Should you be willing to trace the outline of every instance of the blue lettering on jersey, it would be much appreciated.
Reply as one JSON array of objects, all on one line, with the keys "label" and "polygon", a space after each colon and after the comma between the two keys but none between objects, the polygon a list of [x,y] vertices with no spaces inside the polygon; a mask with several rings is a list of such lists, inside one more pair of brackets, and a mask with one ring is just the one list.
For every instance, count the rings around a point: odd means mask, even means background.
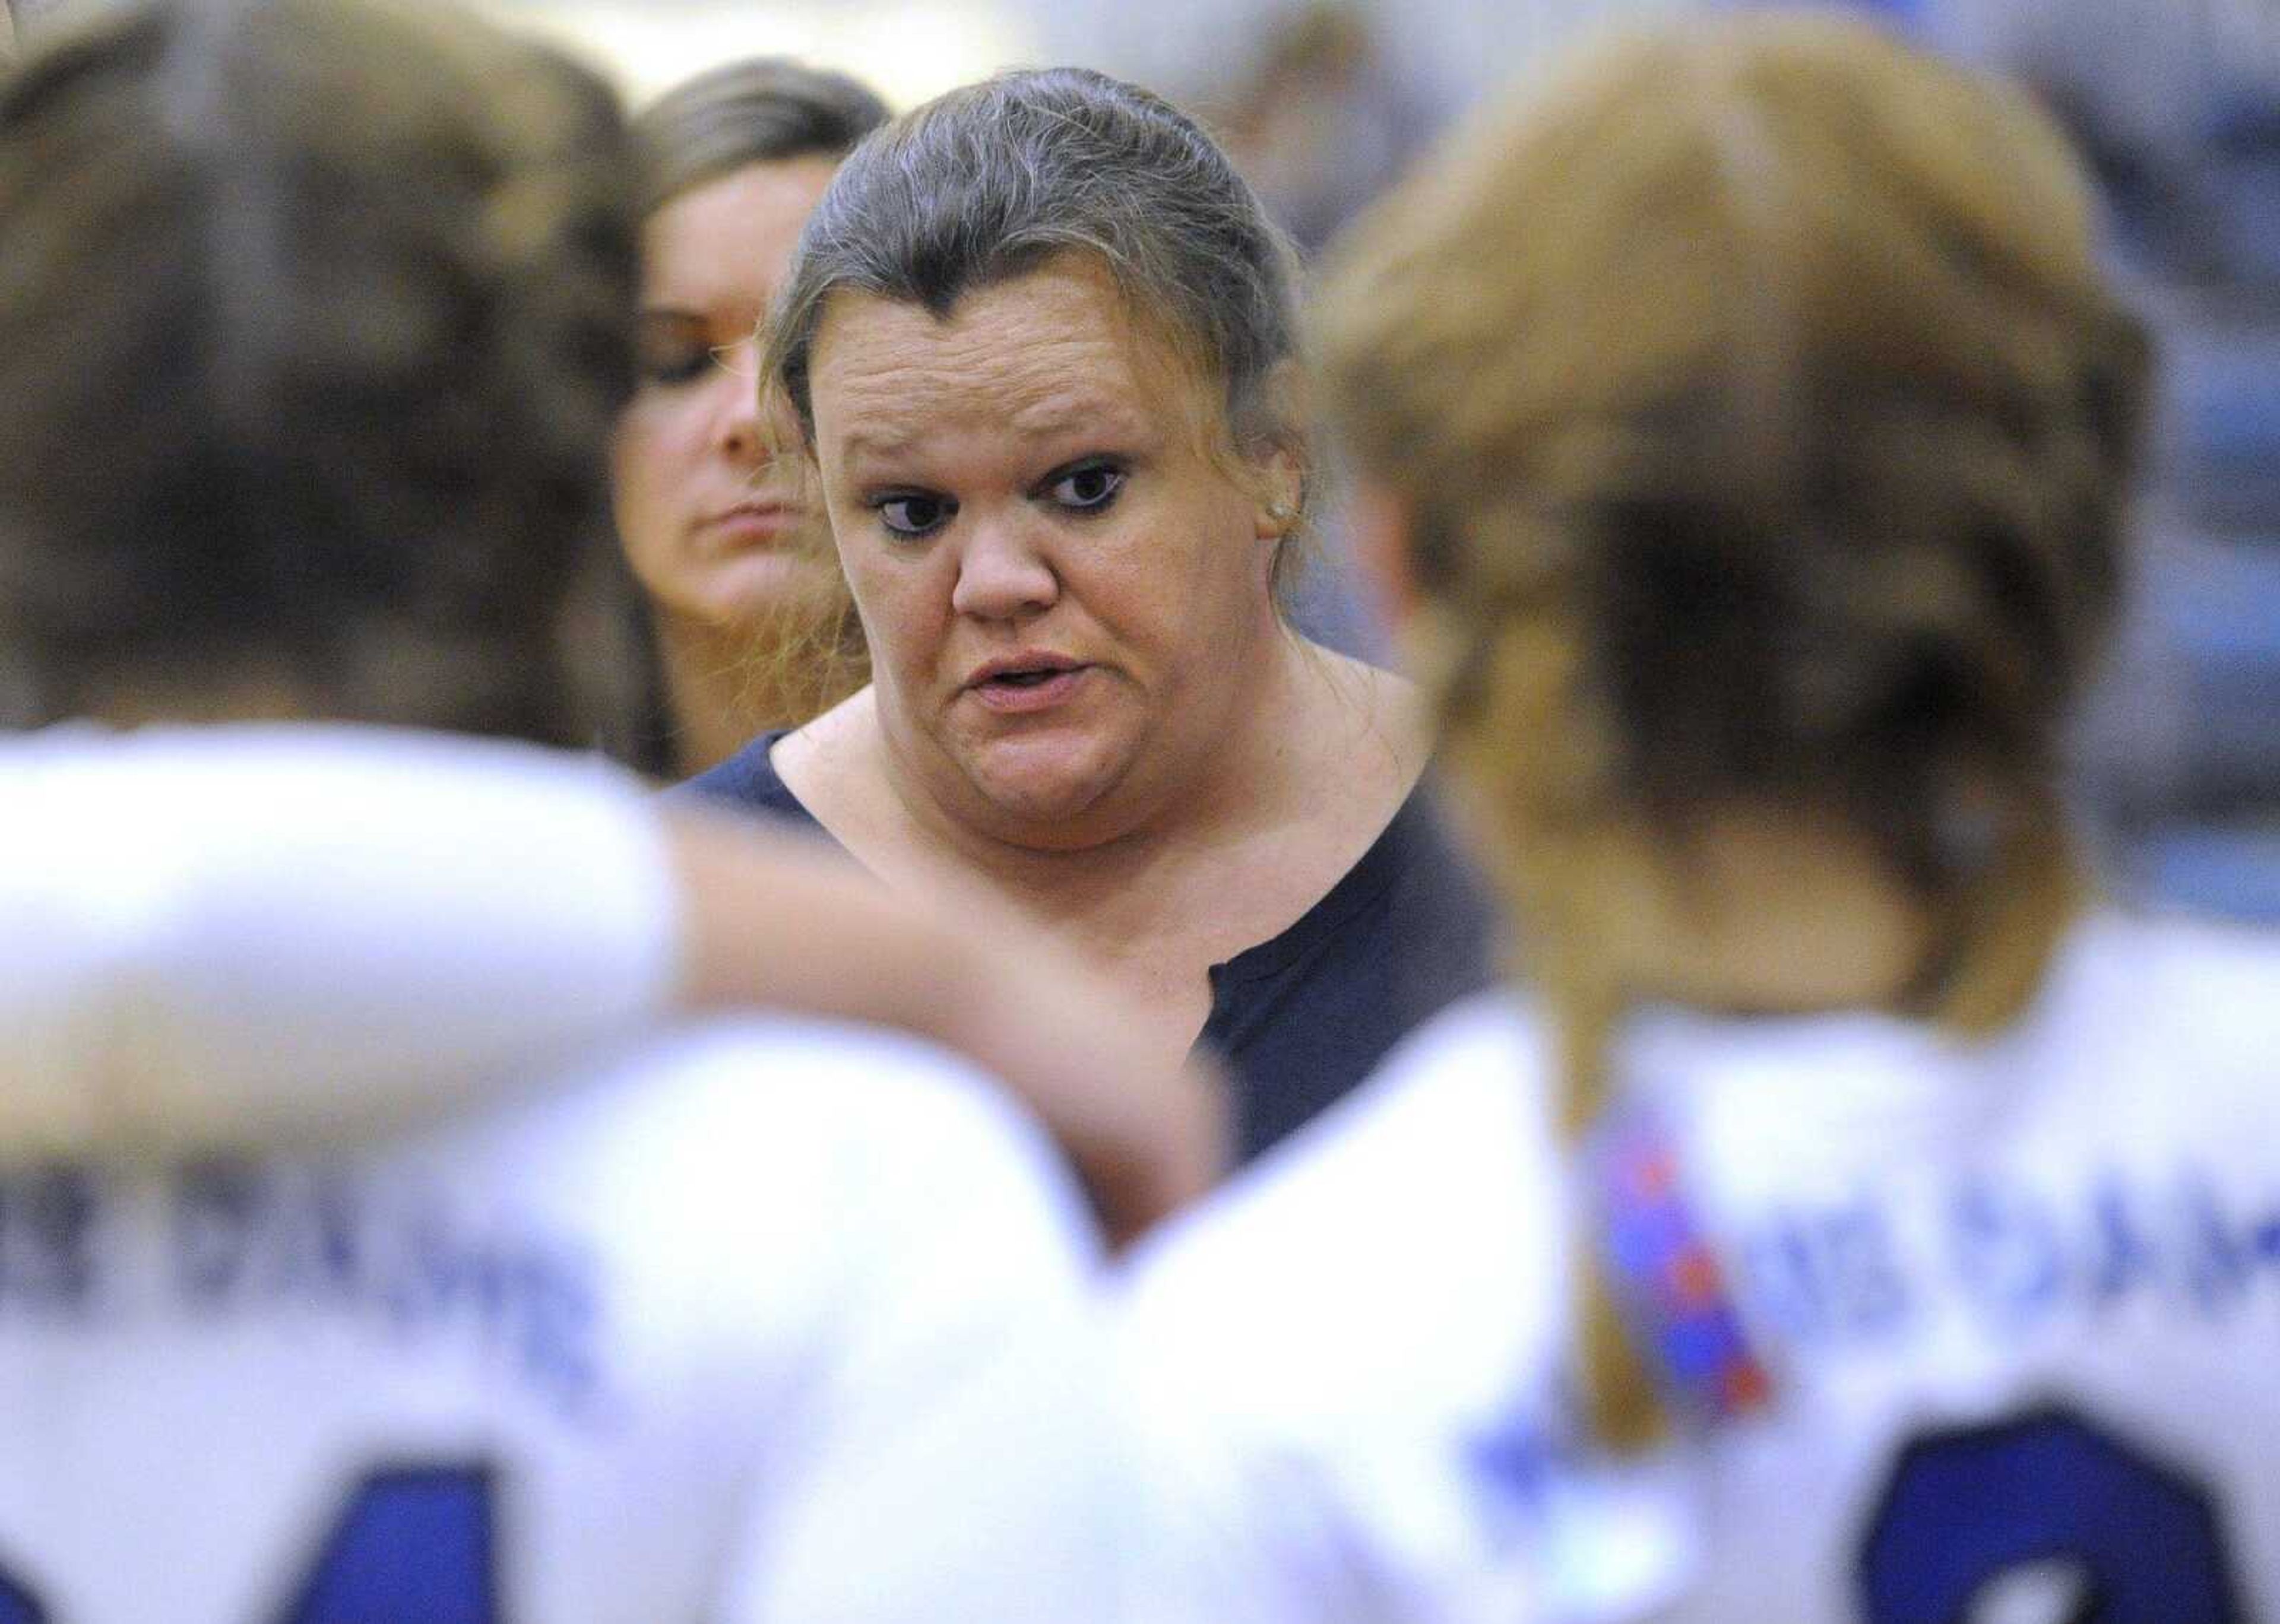
[{"label": "blue lettering on jersey", "polygon": [[1572,1482],[1596,1456],[1575,1426],[1584,1402],[1566,1373],[1528,1382],[1502,1413],[1488,1418],[1483,1427],[1458,1439],[1465,1481],[1473,1491],[1469,1500],[1483,1543],[1491,1551],[1511,1551],[1540,1531],[1553,1494],[1564,1483]]},{"label": "blue lettering on jersey", "polygon": [[2109,1172],[2098,1178],[2091,1193],[2090,1291],[2095,1303],[2101,1306],[2159,1284],[2161,1263],[2153,1222],[2138,1195],[2120,1175]]},{"label": "blue lettering on jersey", "polygon": [[99,1251],[102,1187],[89,1168],[59,1163],[10,1170],[0,1177],[0,1313],[12,1317],[30,1314],[65,1320],[84,1319],[97,1307],[102,1261]]},{"label": "blue lettering on jersey", "polygon": [[1912,1311],[1914,1289],[1909,1282],[1888,1215],[1877,1203],[1865,1197],[1823,1210],[1780,1208],[1744,1240],[1742,1275],[1753,1306],[1786,1340],[1798,1343],[1888,1341],[1903,1328]]},{"label": "blue lettering on jersey", "polygon": [[474,1221],[432,1190],[366,1183],[344,1170],[305,1164],[232,1159],[202,1162],[179,1170],[171,1194],[172,1294],[185,1311],[203,1316],[288,1311],[334,1313],[361,1320],[395,1337],[420,1343],[455,1340],[506,1367],[567,1419],[588,1419],[601,1381],[597,1344],[602,1319],[597,1268],[589,1250],[505,1223]]},{"label": "blue lettering on jersey", "polygon": [[1902,1271],[1890,1221],[1883,1209],[1864,1198],[1838,1210],[1825,1222],[1821,1242],[1838,1320],[1850,1335],[1876,1339],[1887,1338],[1903,1328],[1911,1310],[1912,1291]]},{"label": "blue lettering on jersey", "polygon": [[1464,1451],[1472,1476],[1495,1491],[1495,1500],[1514,1506],[1535,1508],[1555,1479],[1562,1461],[1574,1453],[1571,1448],[1563,1447],[1533,1409],[1506,1416],[1482,1433],[1465,1441]]},{"label": "blue lettering on jersey", "polygon": [[[1986,1328],[2005,1337],[2031,1335],[2065,1316],[2095,1317],[2141,1303],[2213,1320],[2238,1312],[2255,1291],[2280,1281],[2280,1205],[2247,1205],[2204,1169],[2186,1165],[2161,1174],[2098,1167],[2068,1188],[1986,1174],[1962,1178],[1934,1197],[1930,1231],[1911,1231],[1896,1218],[1898,1197],[1864,1195],[1817,1205],[1790,1202],[1757,1213],[1740,1225],[1728,1243],[1740,1296],[1755,1322],[1793,1353],[1892,1345],[1912,1334],[1922,1306],[1941,1294],[1957,1297]],[[1917,1235],[1913,1251],[1900,1237]]]},{"label": "blue lettering on jersey", "polygon": [[2204,1175],[2190,1172],[2180,1183],[2178,1205],[2183,1241],[2184,1281],[2192,1300],[2207,1313],[2222,1313],[2236,1306],[2245,1293],[2251,1274],[2248,1253],[2211,1181]]},{"label": "blue lettering on jersey", "polygon": [[1829,1317],[1806,1225],[1794,1212],[1784,1209],[1744,1233],[1738,1247],[1737,1289],[1759,1319],[1785,1342],[1804,1345],[1828,1336]]},{"label": "blue lettering on jersey", "polygon": [[2280,1266],[2280,1209],[2253,1219],[2244,1227],[2243,1244],[2247,1266],[2252,1271],[2262,1271]]},{"label": "blue lettering on jersey", "polygon": [[2060,1300],[2065,1266],[2054,1216],[2038,1196],[2024,1188],[1974,1179],[1957,1190],[1951,1205],[1951,1230],[1957,1277],[1986,1317],[2008,1328],[2021,1331],[2047,1316]]}]

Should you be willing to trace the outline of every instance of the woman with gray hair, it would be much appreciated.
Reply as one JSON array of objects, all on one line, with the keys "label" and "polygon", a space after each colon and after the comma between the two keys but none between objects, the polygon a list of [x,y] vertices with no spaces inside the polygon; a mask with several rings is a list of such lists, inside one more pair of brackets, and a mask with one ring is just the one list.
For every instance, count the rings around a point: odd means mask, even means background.
[{"label": "woman with gray hair", "polygon": [[1082,70],[1018,73],[948,94],[877,134],[844,163],[808,223],[762,359],[809,453],[873,663],[870,684],[801,729],[768,734],[696,785],[700,792],[820,827],[888,881],[1005,904],[1104,969],[1147,1004],[1152,1039],[1175,1054],[1200,1041],[1232,1059],[1242,1149],[1258,1151],[1350,1089],[1402,1032],[1488,976],[1485,913],[1417,795],[1428,745],[1411,689],[1397,679],[1314,646],[1290,629],[1277,605],[1296,571],[1312,485],[1289,251],[1223,154],[1191,120],[1146,91]]}]

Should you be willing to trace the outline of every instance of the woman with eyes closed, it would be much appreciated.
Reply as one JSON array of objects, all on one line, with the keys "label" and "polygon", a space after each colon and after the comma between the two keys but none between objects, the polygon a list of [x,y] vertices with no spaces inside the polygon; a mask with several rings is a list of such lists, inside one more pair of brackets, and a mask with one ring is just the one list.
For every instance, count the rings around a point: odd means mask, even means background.
[{"label": "woman with eyes closed", "polygon": [[[621,419],[612,457],[616,523],[625,558],[644,598],[659,685],[654,718],[621,753],[657,774],[680,778],[718,763],[765,727],[811,717],[861,681],[860,653],[811,496],[771,452],[786,436],[767,427],[758,412],[756,329],[787,268],[799,230],[844,154],[889,115],[882,100],[851,78],[764,58],[718,67],[671,90],[635,120],[645,157],[640,389]],[[782,643],[839,649],[839,658],[766,658]]]},{"label": "woman with eyes closed", "polygon": [[873,665],[870,685],[798,730],[766,734],[695,789],[824,830],[882,879],[1008,908],[1137,994],[1167,1052],[1202,1043],[1231,1061],[1241,1151],[1257,1152],[1345,1092],[1405,1029],[1489,978],[1486,912],[1418,793],[1428,748],[1413,692],[1398,679],[1306,643],[1277,607],[1297,568],[1311,480],[1288,250],[1224,157],[1189,119],[1144,91],[1080,70],[1018,73],[952,92],[889,127],[841,167],[805,230],[762,362],[811,459]]}]

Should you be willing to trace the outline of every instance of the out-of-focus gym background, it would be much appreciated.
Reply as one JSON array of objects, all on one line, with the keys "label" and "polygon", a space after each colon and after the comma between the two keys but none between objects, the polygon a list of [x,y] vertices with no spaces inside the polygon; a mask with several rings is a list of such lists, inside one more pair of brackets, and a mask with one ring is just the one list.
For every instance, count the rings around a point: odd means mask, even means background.
[{"label": "out-of-focus gym background", "polygon": [[[2159,331],[2167,359],[2165,396],[2145,505],[2140,598],[2105,695],[2083,728],[2083,776],[2119,882],[2138,894],[2217,912],[2280,920],[2280,0],[1853,0],[1944,50],[2022,76],[2060,112],[2087,154],[2108,198],[2112,258]],[[1004,66],[1058,61],[1091,65],[1153,86],[1210,118],[1304,247],[1317,248],[1452,118],[1581,32],[1636,18],[1742,0],[481,0],[493,14],[566,42],[611,71],[636,102],[715,61],[777,52],[856,73],[904,106]],[[1383,649],[1359,605],[1333,589],[1316,610],[1316,627],[1365,652]],[[94,0],[12,0],[18,31],[32,41]]]}]

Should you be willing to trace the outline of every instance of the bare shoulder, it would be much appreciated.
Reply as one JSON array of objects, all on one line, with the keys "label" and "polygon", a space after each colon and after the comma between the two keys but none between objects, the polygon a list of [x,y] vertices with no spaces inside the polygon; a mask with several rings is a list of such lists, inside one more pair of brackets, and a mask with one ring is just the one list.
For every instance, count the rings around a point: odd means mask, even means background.
[{"label": "bare shoulder", "polygon": [[867,686],[778,741],[771,753],[771,763],[786,785],[826,829],[851,848],[849,836],[873,820],[873,811],[885,787],[877,766],[878,720],[874,689]]}]

